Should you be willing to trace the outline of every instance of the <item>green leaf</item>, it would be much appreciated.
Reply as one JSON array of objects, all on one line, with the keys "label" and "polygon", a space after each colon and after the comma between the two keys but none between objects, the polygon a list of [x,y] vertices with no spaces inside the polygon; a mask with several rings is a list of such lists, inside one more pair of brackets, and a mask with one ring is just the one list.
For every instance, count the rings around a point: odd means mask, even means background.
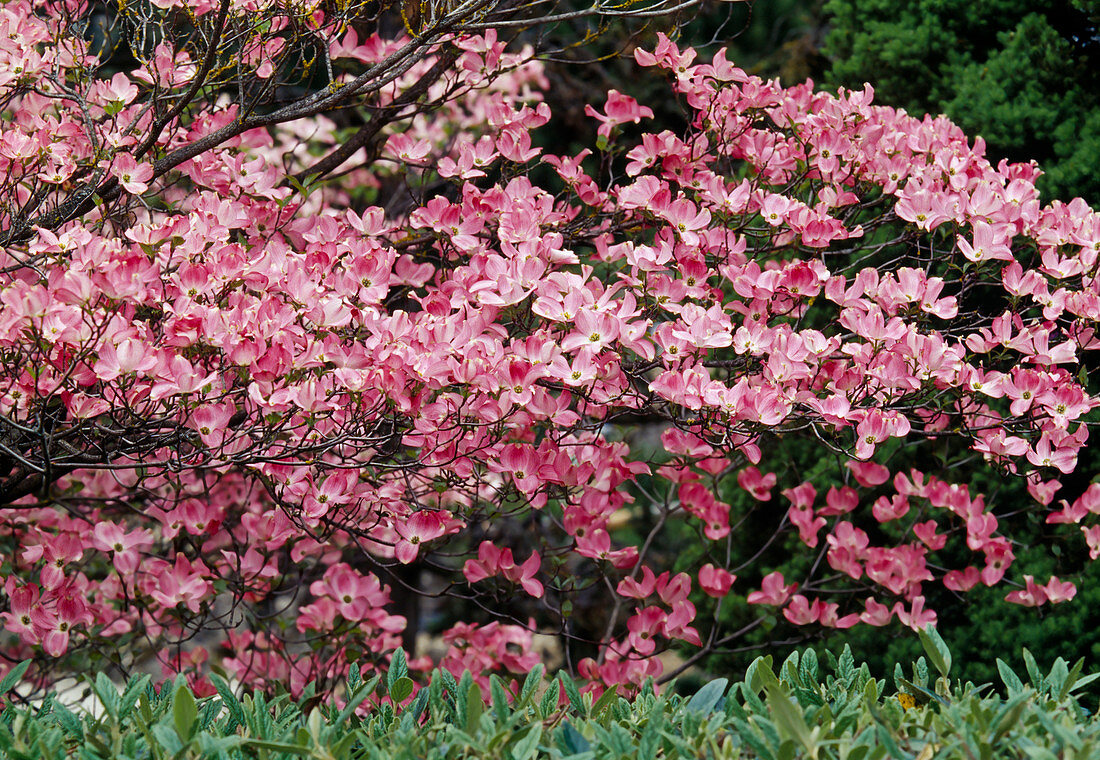
[{"label": "green leaf", "polygon": [[519,704],[526,704],[529,698],[533,696],[535,691],[542,680],[545,669],[543,663],[538,663],[528,674],[521,689],[519,696]]},{"label": "green leaf", "polygon": [[9,691],[19,682],[31,664],[31,660],[28,659],[21,662],[13,667],[4,677],[0,682],[0,695],[6,694]]},{"label": "green leaf", "polygon": [[657,703],[653,705],[644,730],[638,742],[637,756],[639,760],[655,760],[661,737],[666,706],[666,700],[662,697]]},{"label": "green leaf", "polygon": [[119,699],[119,695],[115,686],[103,671],[97,673],[92,685],[93,689],[109,715],[115,718],[118,718]]},{"label": "green leaf", "polygon": [[414,688],[414,682],[409,677],[402,677],[390,686],[389,695],[395,706],[401,703],[411,695]]},{"label": "green leaf", "polygon": [[177,732],[162,723],[158,723],[152,727],[152,732],[158,743],[166,750],[173,755],[179,754],[183,750],[184,745]]},{"label": "green leaf", "polygon": [[727,689],[729,681],[725,678],[718,678],[706,683],[687,703],[684,709],[708,716],[716,710]]},{"label": "green leaf", "polygon": [[1068,678],[1069,672],[1066,661],[1059,656],[1052,667],[1047,679],[1048,684],[1054,696],[1059,700],[1064,697],[1064,690]]},{"label": "green leaf", "polygon": [[287,179],[291,185],[298,193],[302,195],[303,199],[307,199],[315,186],[314,181],[308,181],[304,184],[292,175],[288,175]]},{"label": "green leaf", "polygon": [[468,733],[473,734],[476,730],[484,710],[484,701],[480,687],[474,682],[466,693],[466,721],[465,728]]},{"label": "green leaf", "polygon": [[[757,691],[752,688],[747,681],[738,684],[743,698],[746,703],[750,713],[762,714],[766,712],[766,707],[763,701],[759,697]],[[727,704],[732,704],[736,706],[736,701],[727,701]],[[763,689],[762,686],[757,688]]]},{"label": "green leaf", "polygon": [[138,701],[138,707],[139,713],[147,726],[153,722],[154,716],[152,706],[156,704],[156,696],[152,690],[151,684],[147,690]]},{"label": "green leaf", "polygon": [[339,760],[343,760],[349,757],[351,748],[360,738],[356,731],[347,734],[334,745],[330,752],[331,756]]},{"label": "green leaf", "polygon": [[557,710],[560,701],[561,693],[561,682],[556,679],[550,682],[542,697],[540,704],[540,711],[543,718],[546,718]]},{"label": "green leaf", "polygon": [[1075,680],[1073,684],[1068,690],[1067,694],[1078,690],[1098,679],[1100,679],[1100,673],[1093,673],[1086,676],[1080,677]]},{"label": "green leaf", "polygon": [[802,712],[791,700],[787,687],[781,684],[766,687],[768,708],[780,733],[783,738],[793,738],[808,751],[812,757],[815,753],[816,744]]},{"label": "green leaf", "polygon": [[406,656],[402,648],[398,648],[393,653],[387,675],[387,690],[392,691],[394,684],[402,678],[406,678],[408,673]]},{"label": "green leaf", "polygon": [[856,676],[857,672],[854,662],[854,657],[849,644],[845,643],[842,653],[836,668],[836,672],[840,678],[849,681]]},{"label": "green leaf", "polygon": [[432,715],[438,719],[442,719],[446,713],[446,709],[443,698],[443,682],[438,669],[433,671],[429,681],[427,690],[429,697],[429,705]]},{"label": "green leaf", "polygon": [[793,650],[780,667],[780,679],[798,687],[804,686],[803,681],[799,672],[800,654],[798,650]]},{"label": "green leaf", "polygon": [[952,660],[949,648],[933,626],[929,625],[917,632],[921,643],[932,664],[939,672],[941,676],[947,677],[951,668]]},{"label": "green leaf", "polygon": [[913,666],[914,676],[914,682],[919,684],[922,686],[926,686],[928,682],[928,670],[927,663],[924,656],[922,656],[917,659]]},{"label": "green leaf", "polygon": [[563,671],[559,675],[559,680],[572,707],[581,717],[586,717],[586,711],[579,691],[575,683],[571,677]]},{"label": "green leaf", "polygon": [[575,755],[591,751],[591,746],[587,739],[573,726],[571,722],[567,721],[563,724],[560,736],[563,747],[570,755]]},{"label": "green leaf", "polygon": [[758,657],[750,664],[746,670],[744,682],[741,687],[756,694],[760,692],[764,687],[764,683],[763,676],[759,673],[763,670],[767,670],[772,676],[771,680],[777,680],[771,670],[772,658],[771,654],[766,656]]},{"label": "green leaf", "polygon": [[458,683],[450,672],[445,669],[438,671],[438,672],[448,696],[453,703],[456,701],[458,693]]},{"label": "green leaf", "polygon": [[119,718],[124,719],[128,717],[137,701],[144,692],[151,681],[151,676],[145,674],[138,678],[132,680],[125,690],[118,703]]},{"label": "green leaf", "polygon": [[197,742],[203,757],[226,757],[227,751],[238,747],[245,741],[244,737],[236,735],[222,736],[213,736],[208,733],[200,733],[197,738]]},{"label": "green leaf", "polygon": [[464,727],[466,726],[467,707],[468,704],[467,699],[469,692],[473,685],[473,679],[469,670],[464,670],[454,692],[454,697],[457,716],[457,725]]},{"label": "green leaf", "polygon": [[490,679],[490,689],[492,706],[498,722],[504,723],[507,720],[509,711],[509,704],[507,694],[502,681],[497,675],[493,674]]},{"label": "green leaf", "polygon": [[417,696],[404,711],[403,719],[408,720],[413,724],[417,723],[427,707],[429,699],[428,689],[424,688],[417,693]]},{"label": "green leaf", "polygon": [[526,733],[511,749],[512,760],[530,760],[535,754],[538,748],[538,744],[542,737],[542,725],[539,723],[532,723]]},{"label": "green leaf", "polygon": [[1001,678],[1007,689],[1010,696],[1015,693],[1023,690],[1024,685],[1021,680],[1003,660],[997,657],[996,665]]},{"label": "green leaf", "polygon": [[897,743],[889,730],[882,723],[876,724],[876,731],[879,742],[884,747],[891,757],[898,758],[898,760],[907,760],[909,756],[901,751]]},{"label": "green leaf", "polygon": [[333,728],[342,725],[354,712],[359,706],[376,688],[380,680],[379,676],[375,675],[366,684],[362,684],[358,690],[351,697],[343,709],[337,716],[333,724]]},{"label": "green leaf", "polygon": [[246,723],[244,711],[239,701],[233,693],[228,683],[216,674],[211,674],[210,679],[215,687],[224,704],[237,723],[244,726]]},{"label": "green leaf", "polygon": [[590,718],[594,720],[598,718],[614,701],[618,699],[618,693],[616,687],[612,686],[605,689],[597,701],[593,705],[590,712]]},{"label": "green leaf", "polygon": [[865,701],[872,704],[877,702],[880,693],[879,684],[873,679],[869,679],[865,685],[863,691],[863,697]]},{"label": "green leaf", "polygon": [[771,749],[763,739],[759,730],[745,720],[738,718],[733,718],[733,724],[738,729],[738,734],[741,738],[749,747],[753,749],[757,756],[766,760],[774,760],[775,756]]},{"label": "green leaf", "polygon": [[995,729],[992,741],[995,743],[1010,730],[1018,724],[1020,717],[1027,704],[1029,696],[1020,694],[1010,700],[1002,707],[1003,711]]},{"label": "green leaf", "polygon": [[80,719],[57,700],[55,695],[50,695],[49,700],[50,714],[56,722],[66,732],[80,741],[83,741],[83,728]]},{"label": "green leaf", "polygon": [[303,756],[307,756],[313,754],[312,750],[308,747],[265,740],[248,738],[243,741],[241,745],[245,746]]},{"label": "green leaf", "polygon": [[176,730],[180,738],[186,741],[192,737],[198,713],[195,700],[185,682],[182,682],[175,691],[173,699],[173,717]]},{"label": "green leaf", "polygon": [[1023,648],[1022,653],[1025,663],[1026,668],[1029,674],[1033,686],[1037,691],[1044,692],[1045,680],[1041,675],[1036,662],[1033,656],[1027,648]]},{"label": "green leaf", "polygon": [[773,658],[771,654],[757,659],[757,666],[754,672],[754,678],[758,685],[758,689],[765,689],[771,686],[773,687],[778,685],[779,681],[772,668]]},{"label": "green leaf", "polygon": [[805,687],[812,690],[817,684],[818,680],[818,660],[814,649],[807,649],[802,656],[799,670],[802,682]]},{"label": "green leaf", "polygon": [[1054,695],[1060,701],[1065,698],[1073,689],[1079,678],[1084,666],[1084,658],[1079,658],[1075,663],[1066,676],[1058,694]]}]

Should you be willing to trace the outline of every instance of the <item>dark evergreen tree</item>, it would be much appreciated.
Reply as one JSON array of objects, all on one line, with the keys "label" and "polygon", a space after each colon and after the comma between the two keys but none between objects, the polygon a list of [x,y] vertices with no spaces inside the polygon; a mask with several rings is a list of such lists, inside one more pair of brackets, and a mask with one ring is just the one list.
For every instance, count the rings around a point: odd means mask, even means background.
[{"label": "dark evergreen tree", "polygon": [[984,137],[990,156],[1015,161],[1037,160],[1047,175],[1039,183],[1045,199],[1082,197],[1094,204],[1100,199],[1100,20],[1100,4],[1095,0],[979,0],[965,4],[949,0],[829,0],[824,7],[828,26],[823,51],[830,61],[825,84],[857,87],[872,81],[879,102],[906,108],[912,113],[945,113],[968,133]]}]

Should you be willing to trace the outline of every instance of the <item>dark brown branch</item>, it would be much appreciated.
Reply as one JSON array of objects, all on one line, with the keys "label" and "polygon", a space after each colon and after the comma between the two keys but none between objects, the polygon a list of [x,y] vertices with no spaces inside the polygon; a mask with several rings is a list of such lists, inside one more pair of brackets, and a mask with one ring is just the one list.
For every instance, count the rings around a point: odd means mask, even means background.
[{"label": "dark brown branch", "polygon": [[218,13],[204,59],[188,90],[171,109],[154,123],[144,141],[133,153],[135,159],[139,159],[151,149],[167,124],[180,115],[197,93],[205,81],[216,59],[219,46],[224,29],[230,4],[229,0],[222,0],[221,6]]},{"label": "dark brown branch", "polygon": [[294,179],[301,183],[310,178],[318,178],[332,171],[349,159],[355,152],[371,143],[386,125],[393,121],[401,109],[419,99],[451,66],[458,56],[457,48],[451,48],[442,54],[436,64],[412,86],[390,104],[376,112],[356,134],[341,146],[311,166],[294,175]]}]

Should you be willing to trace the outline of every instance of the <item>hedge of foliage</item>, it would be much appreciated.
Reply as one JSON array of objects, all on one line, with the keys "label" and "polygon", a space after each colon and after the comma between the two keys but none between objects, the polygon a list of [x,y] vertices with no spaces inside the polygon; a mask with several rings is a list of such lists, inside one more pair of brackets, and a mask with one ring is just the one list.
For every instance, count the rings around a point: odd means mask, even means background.
[{"label": "hedge of foliage", "polygon": [[[758,658],[738,684],[719,677],[688,698],[644,688],[630,700],[612,690],[582,695],[566,674],[548,681],[540,664],[523,681],[507,685],[494,675],[486,695],[468,672],[458,681],[447,670],[436,671],[425,688],[411,681],[403,654],[396,656],[386,676],[363,681],[353,665],[342,698],[324,704],[308,689],[296,703],[286,694],[267,700],[260,691],[238,698],[224,681],[215,677],[218,695],[196,700],[182,676],[155,689],[147,676],[132,679],[121,693],[103,674],[87,682],[100,707],[89,713],[75,714],[51,696],[35,709],[8,705],[0,718],[0,754],[19,760],[62,758],[217,758],[418,759],[474,757],[525,760],[536,758],[666,758],[760,758],[782,760],[798,757],[874,760],[881,758],[1088,758],[1100,756],[1100,723],[1074,693],[1100,675],[1082,676],[1083,660],[1071,667],[1060,657],[1045,676],[1026,649],[1027,682],[999,660],[1001,687],[950,681],[951,654],[931,627],[920,634],[928,659],[918,658],[908,679],[899,665],[894,672],[894,691],[855,662],[847,646],[839,658],[827,654],[827,674],[812,650],[790,656],[776,671],[770,657]],[[16,668],[0,684],[0,692],[8,693],[25,668]],[[929,663],[939,675],[931,682]]]}]

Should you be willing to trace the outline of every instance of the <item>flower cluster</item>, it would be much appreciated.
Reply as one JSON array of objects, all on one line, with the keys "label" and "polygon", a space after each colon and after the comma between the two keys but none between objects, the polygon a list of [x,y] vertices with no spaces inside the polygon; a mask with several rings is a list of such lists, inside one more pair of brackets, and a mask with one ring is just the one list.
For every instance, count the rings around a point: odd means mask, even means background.
[{"label": "flower cluster", "polygon": [[[664,37],[636,61],[664,72],[692,118],[686,134],[644,131],[652,110],[617,92],[588,110],[599,136],[595,154],[542,155],[531,134],[552,117],[538,96],[542,73],[490,35],[441,43],[456,64],[430,96],[462,91],[440,114],[401,121],[379,145],[377,168],[351,170],[366,185],[404,188],[411,206],[365,207],[339,185],[295,193],[280,175],[283,159],[338,139],[326,121],[249,131],[162,174],[132,150],[158,88],[186,87],[190,62],[168,49],[131,73],[83,83],[87,109],[50,93],[51,67],[76,75],[89,53],[61,46],[27,0],[0,5],[9,59],[0,90],[13,116],[0,132],[5,197],[18,207],[45,185],[61,191],[81,170],[116,177],[129,206],[97,208],[55,230],[44,224],[0,251],[0,411],[4,433],[5,629],[14,655],[91,657],[100,641],[123,647],[151,641],[169,669],[199,668],[204,657],[180,658],[179,647],[200,632],[218,638],[225,668],[250,685],[336,679],[351,660],[380,667],[406,631],[405,597],[442,597],[474,615],[444,632],[448,669],[523,671],[534,663],[531,632],[538,627],[597,646],[579,672],[607,684],[635,684],[662,671],[656,655],[672,641],[710,647],[723,636],[696,614],[700,601],[737,595],[800,626],[934,622],[923,589],[933,582],[959,592],[1005,580],[1015,555],[994,503],[911,461],[936,444],[1028,480],[1038,510],[1047,508],[1089,437],[1084,418],[1097,404],[1077,374],[1084,353],[1100,348],[1100,216],[1080,201],[1039,205],[1034,165],[990,164],[952,123],[873,105],[871,89],[835,96],[752,78],[719,54],[705,64]],[[802,578],[734,570],[731,549],[766,544],[785,531],[826,557]],[[841,463],[814,482],[786,467],[777,443],[806,434]],[[157,145],[187,144],[233,121],[235,105],[162,125]],[[1100,503],[1095,486],[1048,519],[1081,526],[1093,558],[1100,555]],[[671,573],[660,541],[672,524],[694,531],[704,559],[689,573]],[[332,57],[379,63],[396,44],[346,31],[332,37]],[[1028,579],[1008,600],[1033,605],[1072,598],[1072,584]],[[245,54],[261,78],[279,47],[269,39]],[[769,510],[767,536],[742,530],[739,510]],[[425,60],[384,94],[395,103],[439,57]],[[974,564],[945,568],[944,548],[971,553]],[[594,596],[599,622],[584,628],[582,605]]]}]

